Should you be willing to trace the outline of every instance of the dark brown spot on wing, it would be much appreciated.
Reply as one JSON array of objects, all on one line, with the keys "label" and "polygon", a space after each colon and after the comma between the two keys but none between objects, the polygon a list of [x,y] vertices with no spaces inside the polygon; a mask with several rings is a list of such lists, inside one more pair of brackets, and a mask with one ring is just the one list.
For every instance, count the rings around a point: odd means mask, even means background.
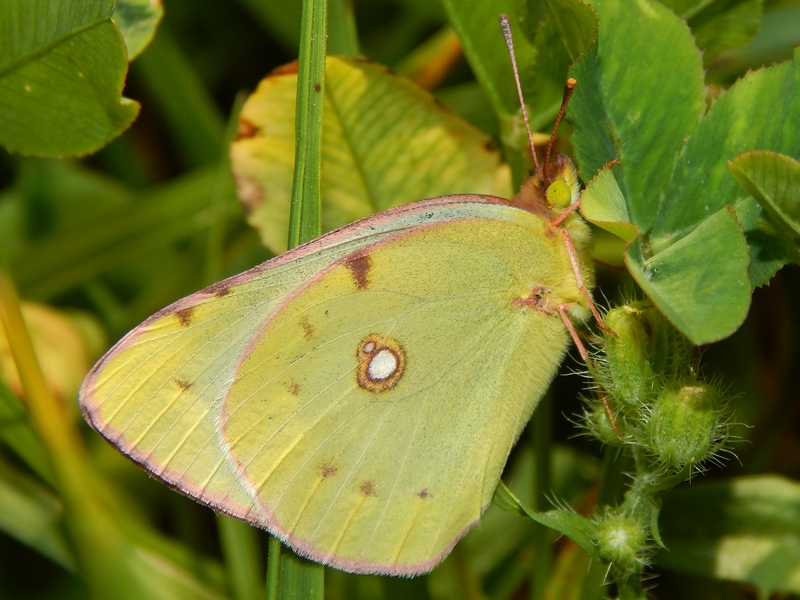
[{"label": "dark brown spot on wing", "polygon": [[186,390],[190,388],[193,384],[189,381],[181,379],[175,381],[176,385],[182,390]]},{"label": "dark brown spot on wing", "polygon": [[372,496],[372,497],[376,496],[376,487],[373,481],[367,480],[361,484],[360,489],[361,493],[365,496]]},{"label": "dark brown spot on wing", "polygon": [[423,500],[427,499],[430,495],[430,494],[427,488],[423,488],[416,494],[419,498]]},{"label": "dark brown spot on wing", "polygon": [[300,319],[300,323],[303,329],[303,336],[306,341],[309,341],[313,339],[315,334],[315,329],[313,325],[309,321],[308,317],[304,317]]},{"label": "dark brown spot on wing", "polygon": [[188,307],[183,309],[178,310],[175,314],[179,322],[182,327],[186,327],[190,325],[193,317],[194,307]]},{"label": "dark brown spot on wing", "polygon": [[207,291],[211,292],[214,297],[221,298],[226,296],[231,293],[231,288],[224,285],[218,284],[209,287]]},{"label": "dark brown spot on wing", "polygon": [[370,285],[369,276],[372,266],[372,258],[368,255],[362,255],[349,260],[346,265],[350,272],[357,289],[365,289]]},{"label": "dark brown spot on wing", "polygon": [[319,472],[323,480],[329,477],[335,476],[338,470],[337,467],[330,462],[326,462],[318,467]]},{"label": "dark brown spot on wing", "polygon": [[289,385],[288,389],[289,393],[294,396],[298,395],[301,388],[301,387],[298,383],[294,382],[293,382]]}]

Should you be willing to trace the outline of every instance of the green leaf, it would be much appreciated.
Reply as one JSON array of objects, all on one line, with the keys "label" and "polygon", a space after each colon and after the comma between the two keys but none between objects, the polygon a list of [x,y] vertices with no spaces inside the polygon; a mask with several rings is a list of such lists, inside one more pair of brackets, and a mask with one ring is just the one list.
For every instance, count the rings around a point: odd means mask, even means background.
[{"label": "green leaf", "polygon": [[0,530],[69,570],[75,569],[75,560],[61,526],[64,510],[62,502],[51,492],[29,477],[0,462]]},{"label": "green leaf", "polygon": [[267,31],[270,38],[278,41],[285,49],[296,53],[300,35],[301,0],[288,0],[284,2],[264,2],[264,0],[239,0],[239,4],[250,13],[252,18],[257,21]]},{"label": "green leaf", "polygon": [[599,555],[594,542],[597,528],[594,522],[572,511],[560,509],[544,512],[533,511],[520,502],[501,480],[496,490],[493,501],[504,510],[523,516],[527,516],[538,523],[555,530],[570,538],[576,543],[588,554],[594,558],[599,559]]},{"label": "green leaf", "polygon": [[135,202],[123,196],[128,201],[122,204],[105,207],[100,204],[82,213],[15,253],[10,260],[11,269],[19,286],[28,298],[46,298],[70,289],[127,261],[204,229],[218,220],[232,214],[237,208],[227,203],[223,206],[212,205],[211,200],[218,178],[217,168],[207,168],[151,189]]},{"label": "green leaf", "polygon": [[[791,155],[800,154],[800,140],[792,133],[800,128],[800,97],[795,90],[794,62],[749,74],[718,99],[704,117],[705,97],[700,56],[683,21],[651,0],[624,6],[604,1],[593,5],[604,20],[597,47],[572,69],[579,82],[569,110],[575,129],[573,143],[584,176],[591,175],[611,160],[618,159],[617,181],[631,221],[642,233],[627,249],[627,262],[632,274],[662,311],[697,344],[712,342],[731,334],[744,319],[749,304],[748,271],[752,275],[751,288],[766,282],[780,265],[781,250],[770,237],[753,231],[747,222],[752,214],[750,203],[726,168],[726,162],[745,149],[764,147]],[[752,267],[746,257],[747,247],[735,218],[724,207],[733,206],[746,229]],[[684,2],[686,11],[701,11],[703,6]],[[712,242],[705,251],[690,244]],[[667,254],[661,254],[676,243],[681,246]],[[605,201],[619,202],[618,195]]]},{"label": "green leaf", "polygon": [[131,61],[142,52],[154,36],[156,28],[163,15],[163,8],[158,0],[116,0],[112,18],[123,36],[127,48],[128,60]]},{"label": "green leaf", "polygon": [[565,47],[572,62],[576,61],[587,52],[591,45],[596,41],[597,35],[599,18],[591,7],[574,0],[544,0],[547,6]]},{"label": "green leaf", "polygon": [[[362,61],[329,57],[326,70],[323,151],[322,191],[323,230],[330,230],[378,211],[423,198],[456,193],[480,193],[508,197],[511,191],[509,175],[490,139],[441,106],[428,94],[406,80],[388,73],[384,67]],[[231,159],[240,197],[249,213],[248,220],[259,232],[266,246],[276,253],[286,249],[286,232],[288,225],[294,151],[294,106],[296,74],[289,72],[279,72],[265,79],[242,109],[239,139],[231,147]]]},{"label": "green leaf", "polygon": [[765,4],[765,10],[756,35],[745,46],[728,50],[712,63],[707,74],[707,81],[718,83],[730,83],[750,70],[754,70],[792,58],[792,48],[800,42],[800,7],[795,0],[768,0]]},{"label": "green leaf", "polygon": [[800,162],[788,156],[768,151],[751,151],[737,156],[728,163],[729,169],[741,186],[763,207],[768,219],[780,236],[797,246],[800,241]]},{"label": "green leaf", "polygon": [[750,303],[750,282],[747,274],[750,258],[741,226],[730,209],[722,208],[687,235],[674,244],[649,258],[642,258],[637,248],[628,249],[626,263],[635,280],[670,321],[696,344],[710,343],[733,331],[745,319]]},{"label": "green leaf", "polygon": [[361,55],[353,5],[351,0],[330,0],[328,7],[328,44],[327,53],[337,55],[351,56],[355,57]]},{"label": "green leaf", "polygon": [[670,8],[677,15],[686,19],[690,18],[707,7],[715,2],[715,0],[661,0],[661,3]]},{"label": "green leaf", "polygon": [[795,50],[795,60],[750,73],[721,95],[692,134],[675,165],[675,170],[664,193],[658,217],[653,227],[652,242],[655,250],[665,247],[707,217],[728,204],[732,204],[745,194],[727,169],[727,161],[747,150],[769,150],[796,157],[800,155],[800,137],[794,133],[800,129],[800,95],[797,88],[799,50]]},{"label": "green leaf", "polygon": [[[800,91],[797,84],[798,52],[796,48],[794,60],[748,74],[716,101],[685,146],[664,195],[670,205],[663,205],[652,233],[652,248],[656,251],[670,244],[685,231],[727,204],[745,206],[754,200],[748,198],[727,169],[727,161],[746,150],[768,150],[800,158],[800,138],[792,133],[800,129]],[[753,287],[765,284],[777,269],[771,240],[751,235],[748,230],[748,241],[751,247]]]},{"label": "green leaf", "polygon": [[114,0],[0,0],[0,106],[0,144],[14,152],[46,156],[80,155],[96,151],[127,128],[138,113],[138,104],[120,96],[128,64],[124,41],[111,19]]},{"label": "green leaf", "polygon": [[678,15],[687,19],[696,41],[697,46],[703,51],[704,64],[708,65],[718,56],[725,51],[743,46],[749,42],[759,30],[763,9],[763,0],[662,0],[662,3],[669,7]]},{"label": "green leaf", "polygon": [[27,412],[20,401],[1,380],[0,382],[0,441],[10,449],[33,471],[49,483],[53,483],[53,471],[47,455],[32,426]]},{"label": "green leaf", "polygon": [[637,227],[631,224],[624,198],[611,169],[605,168],[598,173],[596,177],[589,182],[581,197],[581,212],[584,218],[615,235],[626,242],[632,241],[638,234]]},{"label": "green leaf", "polygon": [[619,158],[621,169],[620,187],[627,200],[631,221],[644,232],[651,227],[661,202],[661,191],[672,170],[676,152],[696,126],[705,108],[705,96],[701,56],[685,23],[666,8],[652,0],[631,3],[604,0],[592,3],[601,18],[601,28],[595,55],[591,53],[573,67],[571,74],[579,81],[569,106],[570,118],[576,130],[572,142],[584,179],[590,179],[605,163]]},{"label": "green leaf", "polygon": [[659,551],[656,563],[668,569],[709,577],[749,583],[757,587],[762,597],[767,597],[776,592],[800,593],[800,483],[779,476],[761,475],[738,478],[724,482],[697,483],[677,489],[666,497],[660,517],[660,529],[668,551]]},{"label": "green leaf", "polygon": [[695,36],[697,46],[703,51],[703,60],[705,65],[709,64],[721,54],[726,51],[746,45],[756,34],[759,29],[763,12],[763,0],[718,0],[692,17],[688,23]]}]

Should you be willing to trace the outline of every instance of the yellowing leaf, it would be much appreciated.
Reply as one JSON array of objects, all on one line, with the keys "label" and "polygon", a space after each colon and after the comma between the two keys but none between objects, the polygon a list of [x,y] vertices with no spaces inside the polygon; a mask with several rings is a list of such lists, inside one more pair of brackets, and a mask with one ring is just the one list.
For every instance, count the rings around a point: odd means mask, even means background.
[{"label": "yellowing leaf", "polygon": [[[455,193],[475,193],[511,197],[510,173],[489,138],[437,103],[432,96],[380,66],[363,61],[329,57],[327,62],[325,112],[323,143],[323,230],[327,231],[379,211],[415,200]],[[294,155],[294,109],[297,74],[291,66],[266,77],[242,109],[239,136],[231,150],[231,159],[240,197],[249,213],[248,220],[259,232],[265,245],[276,253],[286,249]]]},{"label": "yellowing leaf", "polygon": [[[89,328],[90,337],[96,337],[96,328],[92,322],[78,322],[61,312],[42,304],[26,303],[22,308],[27,327],[30,332],[38,359],[46,375],[48,386],[53,394],[62,399],[72,398],[76,394],[82,379],[90,365],[90,354],[93,354],[87,346],[87,340],[82,329]],[[13,361],[4,330],[0,327],[0,377],[18,398],[23,396],[22,386]]]}]

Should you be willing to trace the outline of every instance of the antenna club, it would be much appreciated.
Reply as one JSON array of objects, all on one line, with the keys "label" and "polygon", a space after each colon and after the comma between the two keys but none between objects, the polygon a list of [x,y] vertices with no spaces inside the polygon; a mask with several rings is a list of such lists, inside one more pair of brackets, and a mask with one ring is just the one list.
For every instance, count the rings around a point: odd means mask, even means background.
[{"label": "antenna club", "polygon": [[558,127],[563,117],[568,103],[577,85],[577,79],[569,77],[566,81],[560,109],[556,118],[546,152],[544,164],[545,175],[547,175],[547,170]]}]

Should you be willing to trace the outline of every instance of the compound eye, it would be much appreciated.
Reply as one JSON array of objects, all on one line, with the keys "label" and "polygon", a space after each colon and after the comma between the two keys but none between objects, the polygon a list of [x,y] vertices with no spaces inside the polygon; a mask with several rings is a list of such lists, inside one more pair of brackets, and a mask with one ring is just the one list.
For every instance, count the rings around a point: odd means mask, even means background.
[{"label": "compound eye", "polygon": [[545,193],[549,202],[560,208],[566,208],[571,204],[572,198],[572,192],[568,184],[562,180],[556,180],[548,186]]}]

